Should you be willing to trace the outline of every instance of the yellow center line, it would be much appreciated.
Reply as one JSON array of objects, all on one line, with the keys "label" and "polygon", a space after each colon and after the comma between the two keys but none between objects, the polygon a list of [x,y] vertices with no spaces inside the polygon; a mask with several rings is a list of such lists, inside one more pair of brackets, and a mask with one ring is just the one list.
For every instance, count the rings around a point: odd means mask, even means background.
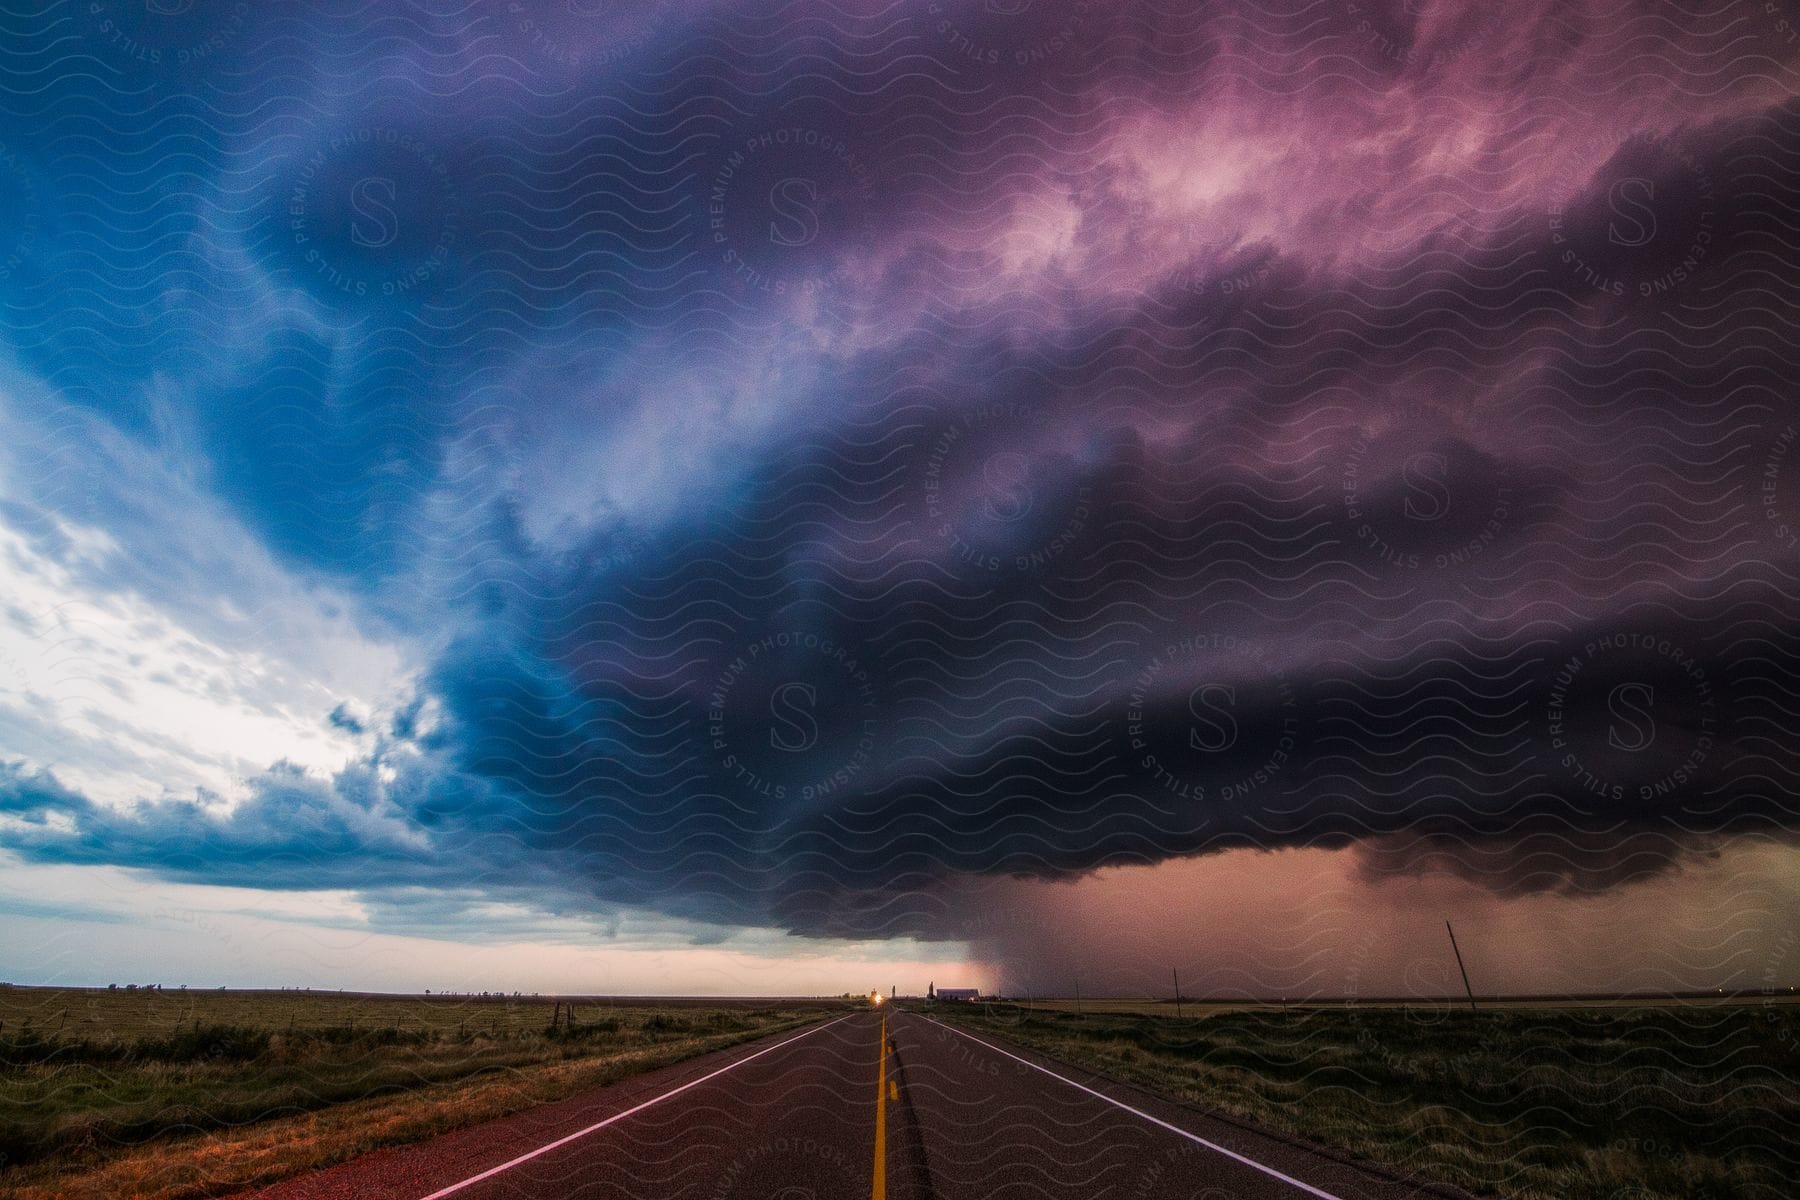
[{"label": "yellow center line", "polygon": [[888,1040],[886,1032],[886,1019],[884,1014],[882,1021],[880,1036],[881,1048],[877,1088],[877,1104],[875,1125],[872,1200],[886,1200],[886,1159],[885,1106],[888,1094],[888,1082],[886,1072],[886,1064],[888,1053]]}]

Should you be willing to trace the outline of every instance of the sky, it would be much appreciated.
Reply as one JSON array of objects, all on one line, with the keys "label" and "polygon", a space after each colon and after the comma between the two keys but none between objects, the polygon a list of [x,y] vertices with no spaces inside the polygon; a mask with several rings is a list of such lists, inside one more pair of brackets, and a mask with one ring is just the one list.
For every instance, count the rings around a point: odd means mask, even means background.
[{"label": "sky", "polygon": [[55,1],[0,21],[0,976],[10,981],[742,995],[967,985],[1034,993],[1273,995],[1441,995],[1460,987],[1443,922],[1452,921],[1478,992],[1799,986],[1800,408],[1796,395],[1800,6],[1751,0],[1241,0],[1201,5],[1045,0],[716,3]]}]

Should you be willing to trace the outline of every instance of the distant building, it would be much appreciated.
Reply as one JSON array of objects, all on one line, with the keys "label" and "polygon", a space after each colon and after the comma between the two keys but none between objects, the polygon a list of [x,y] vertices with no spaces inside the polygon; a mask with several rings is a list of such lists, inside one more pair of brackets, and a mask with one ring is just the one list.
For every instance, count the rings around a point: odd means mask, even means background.
[{"label": "distant building", "polygon": [[974,1001],[980,999],[979,988],[947,988],[935,989],[935,999],[945,1001]]}]

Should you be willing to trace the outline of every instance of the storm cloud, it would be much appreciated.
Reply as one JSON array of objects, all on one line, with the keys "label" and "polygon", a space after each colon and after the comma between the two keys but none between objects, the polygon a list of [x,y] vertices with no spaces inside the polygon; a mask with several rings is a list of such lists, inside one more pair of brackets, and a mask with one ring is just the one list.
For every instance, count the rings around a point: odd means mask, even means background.
[{"label": "storm cloud", "polygon": [[1796,52],[1764,5],[1431,4],[981,5],[618,8],[543,2],[442,17],[360,6],[337,16],[219,3],[161,19],[53,5],[9,31],[7,179],[25,214],[0,280],[13,323],[11,420],[70,464],[42,471],[8,450],[9,527],[33,533],[42,556],[94,573],[65,526],[121,530],[107,580],[149,590],[164,536],[132,514],[79,432],[95,421],[161,459],[293,575],[347,597],[361,628],[421,664],[387,711],[323,699],[313,719],[357,744],[339,770],[270,763],[232,800],[143,789],[135,805],[101,804],[70,785],[49,733],[7,748],[0,842],[29,860],[140,867],[174,878],[265,887],[474,888],[813,935],[968,937],[970,879],[1059,879],[1248,847],[1356,849],[1371,876],[1449,871],[1502,895],[1622,888],[1742,837],[1790,839],[1799,824],[1795,336]]}]

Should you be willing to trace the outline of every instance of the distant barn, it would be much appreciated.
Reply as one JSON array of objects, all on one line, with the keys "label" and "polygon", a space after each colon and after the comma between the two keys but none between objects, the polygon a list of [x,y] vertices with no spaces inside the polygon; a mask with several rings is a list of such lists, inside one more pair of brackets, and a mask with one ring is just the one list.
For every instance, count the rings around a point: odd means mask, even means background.
[{"label": "distant barn", "polygon": [[953,988],[947,987],[936,989],[935,993],[936,999],[947,1001],[974,1001],[980,999],[979,989],[973,988]]}]

